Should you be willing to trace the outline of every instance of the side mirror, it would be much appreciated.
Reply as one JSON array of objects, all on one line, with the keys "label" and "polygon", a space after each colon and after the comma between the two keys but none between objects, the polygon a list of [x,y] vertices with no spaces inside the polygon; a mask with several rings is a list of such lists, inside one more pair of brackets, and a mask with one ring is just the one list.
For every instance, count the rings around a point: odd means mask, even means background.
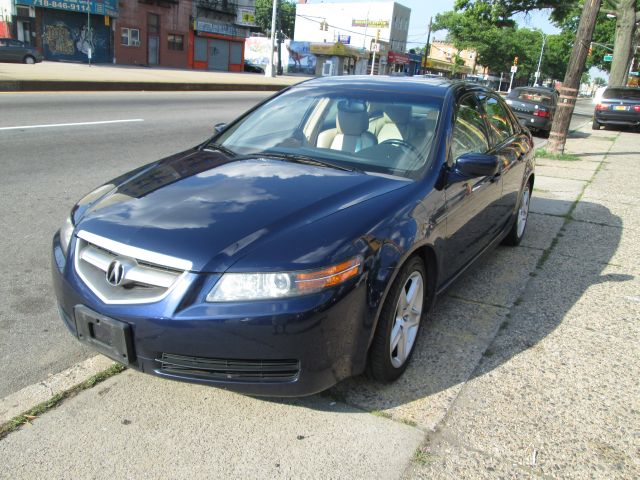
[{"label": "side mirror", "polygon": [[499,161],[497,156],[477,153],[467,153],[462,155],[456,160],[455,169],[464,175],[470,177],[495,175],[498,171]]},{"label": "side mirror", "polygon": [[225,123],[219,123],[215,125],[214,126],[214,131],[216,135],[220,134],[221,133],[227,128],[227,124]]}]

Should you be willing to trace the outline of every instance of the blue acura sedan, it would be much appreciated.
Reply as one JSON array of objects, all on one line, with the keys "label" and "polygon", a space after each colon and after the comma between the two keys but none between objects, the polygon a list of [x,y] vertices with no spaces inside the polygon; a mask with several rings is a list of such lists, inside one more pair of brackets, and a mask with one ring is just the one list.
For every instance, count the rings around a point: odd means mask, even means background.
[{"label": "blue acura sedan", "polygon": [[419,330],[438,296],[481,255],[501,242],[517,246],[525,231],[534,176],[533,140],[498,94],[480,86],[437,79],[362,77],[337,77],[309,80],[271,97],[230,124],[216,126],[216,134],[202,145],[140,168],[104,184],[78,202],[53,240],[53,281],[63,321],[78,340],[128,366],[166,378],[213,385],[253,395],[298,396],[322,391],[344,378],[366,372],[377,381],[390,382],[401,376],[416,349]]}]

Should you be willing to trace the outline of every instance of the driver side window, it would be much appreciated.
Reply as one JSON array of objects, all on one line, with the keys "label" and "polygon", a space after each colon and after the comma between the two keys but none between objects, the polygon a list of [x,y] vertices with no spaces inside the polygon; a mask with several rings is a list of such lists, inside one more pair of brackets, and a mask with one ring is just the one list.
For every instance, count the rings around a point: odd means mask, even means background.
[{"label": "driver side window", "polygon": [[489,149],[485,128],[484,120],[477,104],[470,95],[460,101],[453,129],[451,147],[451,160],[454,161],[459,157],[464,154],[472,152],[477,153],[486,153]]}]

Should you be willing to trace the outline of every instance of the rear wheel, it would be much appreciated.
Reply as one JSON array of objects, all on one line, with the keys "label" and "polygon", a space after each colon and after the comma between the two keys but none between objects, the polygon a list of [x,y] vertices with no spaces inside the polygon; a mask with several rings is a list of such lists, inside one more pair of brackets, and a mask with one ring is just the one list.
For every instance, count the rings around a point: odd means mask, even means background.
[{"label": "rear wheel", "polygon": [[413,353],[422,319],[426,311],[425,304],[427,284],[425,267],[423,261],[417,256],[411,258],[404,266],[396,278],[384,304],[370,351],[369,364],[369,372],[374,379],[383,382],[390,382],[397,379],[405,370]]},{"label": "rear wheel", "polygon": [[592,125],[592,129],[595,130],[600,130],[600,124],[594,119],[593,118]]},{"label": "rear wheel", "polygon": [[26,55],[23,60],[25,64],[35,64],[36,62],[35,58],[33,56],[29,55]]},{"label": "rear wheel", "polygon": [[515,246],[519,245],[524,235],[525,230],[528,218],[531,192],[531,182],[527,182],[523,190],[515,220],[508,234],[502,242],[506,245]]}]

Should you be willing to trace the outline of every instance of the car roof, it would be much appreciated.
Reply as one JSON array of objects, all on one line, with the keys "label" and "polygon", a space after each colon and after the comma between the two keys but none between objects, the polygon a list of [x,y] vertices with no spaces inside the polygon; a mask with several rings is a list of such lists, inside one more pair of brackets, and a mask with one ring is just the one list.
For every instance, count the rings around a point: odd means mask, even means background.
[{"label": "car roof", "polygon": [[427,78],[420,76],[396,76],[347,75],[345,76],[334,76],[314,78],[298,84],[300,87],[307,86],[345,87],[343,88],[355,87],[362,90],[383,88],[385,89],[402,91],[403,93],[418,94],[424,94],[444,97],[451,90],[479,91],[484,92],[492,92],[492,90],[484,86],[469,82],[465,82],[460,80],[452,80],[444,78]]}]

